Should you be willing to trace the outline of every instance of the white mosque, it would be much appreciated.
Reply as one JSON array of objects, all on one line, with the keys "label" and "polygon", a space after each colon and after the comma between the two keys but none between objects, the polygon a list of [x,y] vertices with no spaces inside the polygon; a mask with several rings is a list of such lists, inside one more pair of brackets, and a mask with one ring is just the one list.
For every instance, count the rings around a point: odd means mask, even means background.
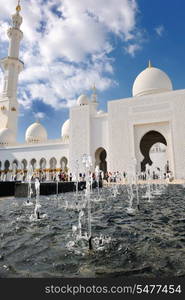
[{"label": "white mosque", "polygon": [[19,52],[20,42],[23,37],[23,33],[20,29],[22,18],[20,14],[21,8],[19,4],[12,18],[12,27],[8,28],[9,45],[8,56],[0,60],[4,76],[3,90],[0,99],[0,177],[7,181],[11,178],[13,170],[17,173],[18,178],[32,166],[36,173],[43,172],[47,180],[51,179],[53,172],[65,171],[73,174],[76,170],[77,161],[79,166],[79,172],[83,172],[84,168],[81,157],[86,153],[92,157],[92,171],[98,165],[102,171],[121,172],[128,171],[133,161],[138,172],[145,170],[146,164],[153,165],[152,154],[155,145],[163,144],[165,148],[165,160],[168,161],[170,171],[176,179],[184,178],[185,172],[185,90],[173,90],[172,82],[166,73],[150,64],[135,79],[132,91],[132,97],[124,99],[113,100],[108,102],[107,112],[99,111],[95,88],[90,100],[86,95],[81,95],[69,112],[69,118],[63,125],[61,129],[61,137],[56,140],[48,140],[47,131],[40,122],[35,122],[28,127],[25,134],[25,141],[22,145],[16,141],[18,112],[17,91],[18,77],[25,64],[19,58]]}]

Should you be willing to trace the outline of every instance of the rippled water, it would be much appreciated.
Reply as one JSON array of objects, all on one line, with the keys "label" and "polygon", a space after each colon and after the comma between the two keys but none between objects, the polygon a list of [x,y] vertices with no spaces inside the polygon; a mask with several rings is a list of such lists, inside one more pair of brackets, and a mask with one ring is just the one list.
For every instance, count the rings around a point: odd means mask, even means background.
[{"label": "rippled water", "polygon": [[[162,194],[153,198],[149,204],[147,198],[140,197],[146,192],[146,187],[139,186],[140,204],[140,211],[134,216],[127,215],[126,210],[128,206],[128,195],[126,186],[119,186],[119,195],[113,197],[111,188],[102,188],[101,193],[101,200],[92,201],[92,228],[94,251],[89,252],[87,242],[83,240],[76,242],[72,232],[72,226],[78,225],[79,210],[75,207],[75,193],[61,194],[57,200],[55,196],[48,197],[44,196],[40,197],[40,202],[42,206],[42,214],[46,216],[40,220],[31,220],[30,216],[34,210],[34,206],[25,206],[25,199],[5,198],[0,200],[0,278],[17,277],[100,277],[136,276],[147,277],[154,277],[185,276],[185,200],[184,187],[180,185],[170,185],[162,187]],[[82,219],[82,234],[87,230],[86,221],[86,209],[85,215]],[[100,235],[106,242],[101,245]],[[99,245],[94,247],[98,237]],[[68,201],[68,208],[66,208],[66,201]],[[93,199],[97,192],[94,191]]]}]

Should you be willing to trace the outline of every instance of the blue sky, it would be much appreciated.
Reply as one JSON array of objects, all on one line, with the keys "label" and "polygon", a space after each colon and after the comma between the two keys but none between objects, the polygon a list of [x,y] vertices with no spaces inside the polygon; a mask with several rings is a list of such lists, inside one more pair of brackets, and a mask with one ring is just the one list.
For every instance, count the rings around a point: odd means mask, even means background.
[{"label": "blue sky", "polygon": [[[25,37],[21,43],[20,57],[25,63],[25,69],[20,76],[18,95],[20,106],[18,141],[23,142],[26,129],[36,118],[40,117],[41,122],[47,129],[49,138],[59,138],[62,124],[69,117],[69,107],[75,104],[77,97],[82,93],[92,95],[91,86],[96,83],[99,103],[99,109],[106,111],[108,100],[124,98],[131,96],[134,78],[147,66],[149,58],[153,66],[158,67],[167,73],[172,81],[174,89],[183,89],[185,85],[185,0],[77,0],[29,0],[22,0],[22,9],[23,23],[21,27]],[[10,16],[14,11],[17,0],[7,0],[0,13],[0,57],[7,56],[8,40],[6,34],[6,30],[10,24]],[[0,77],[2,83],[2,71]]]}]

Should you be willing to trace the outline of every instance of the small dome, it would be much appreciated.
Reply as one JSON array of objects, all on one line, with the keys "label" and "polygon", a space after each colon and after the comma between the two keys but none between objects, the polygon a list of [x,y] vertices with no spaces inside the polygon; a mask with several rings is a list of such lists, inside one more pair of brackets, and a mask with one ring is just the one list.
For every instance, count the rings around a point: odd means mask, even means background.
[{"label": "small dome", "polygon": [[15,143],[15,136],[12,130],[8,128],[4,128],[0,129],[0,145],[10,145]]},{"label": "small dome", "polygon": [[41,143],[47,141],[47,132],[45,128],[39,122],[35,122],[27,128],[25,136],[25,139],[27,143]]},{"label": "small dome", "polygon": [[88,105],[89,101],[87,96],[83,94],[79,96],[77,100],[77,105],[81,106],[84,105]]},{"label": "small dome", "polygon": [[70,123],[70,119],[67,119],[62,126],[61,131],[61,137],[64,138],[69,138]]},{"label": "small dome", "polygon": [[159,93],[167,91],[171,91],[173,89],[171,80],[170,79],[166,73],[159,69],[154,67],[149,66],[137,76],[134,82],[132,92],[134,97],[135,96],[140,96],[155,93]]}]

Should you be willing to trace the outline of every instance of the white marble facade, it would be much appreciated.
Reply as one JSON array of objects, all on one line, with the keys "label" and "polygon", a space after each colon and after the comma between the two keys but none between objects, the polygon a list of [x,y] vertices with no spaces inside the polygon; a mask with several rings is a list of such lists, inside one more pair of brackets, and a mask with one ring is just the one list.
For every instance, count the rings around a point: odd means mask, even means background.
[{"label": "white marble facade", "polygon": [[69,118],[63,125],[61,129],[61,137],[57,140],[48,140],[47,130],[38,122],[31,124],[25,134],[25,143],[21,144],[16,141],[18,112],[18,105],[16,96],[17,90],[18,76],[23,68],[23,63],[19,58],[19,45],[23,35],[20,28],[22,21],[19,6],[12,18],[12,26],[8,32],[10,43],[8,56],[0,61],[4,74],[4,82],[3,89],[0,99],[0,163],[1,177],[9,179],[12,175],[12,171],[15,167],[19,178],[31,164],[36,171],[44,170],[47,179],[51,176],[52,171],[76,172],[77,160],[79,165],[79,172],[85,172],[82,163],[82,157],[84,153],[91,155],[92,159],[92,171],[98,165],[103,171],[120,172],[128,171],[133,160],[136,159],[138,172],[145,170],[146,164],[154,164],[150,150],[157,142],[166,145],[165,159],[169,162],[169,168],[175,178],[179,179],[185,177],[185,147],[184,143],[185,127],[185,90],[173,90],[172,83],[168,75],[159,69],[154,67],[149,63],[148,67],[137,76],[133,85],[132,97],[124,99],[109,101],[107,107],[107,112],[99,111],[97,98],[95,89],[90,100],[86,95],[82,95],[78,98],[75,106],[69,109]]}]

